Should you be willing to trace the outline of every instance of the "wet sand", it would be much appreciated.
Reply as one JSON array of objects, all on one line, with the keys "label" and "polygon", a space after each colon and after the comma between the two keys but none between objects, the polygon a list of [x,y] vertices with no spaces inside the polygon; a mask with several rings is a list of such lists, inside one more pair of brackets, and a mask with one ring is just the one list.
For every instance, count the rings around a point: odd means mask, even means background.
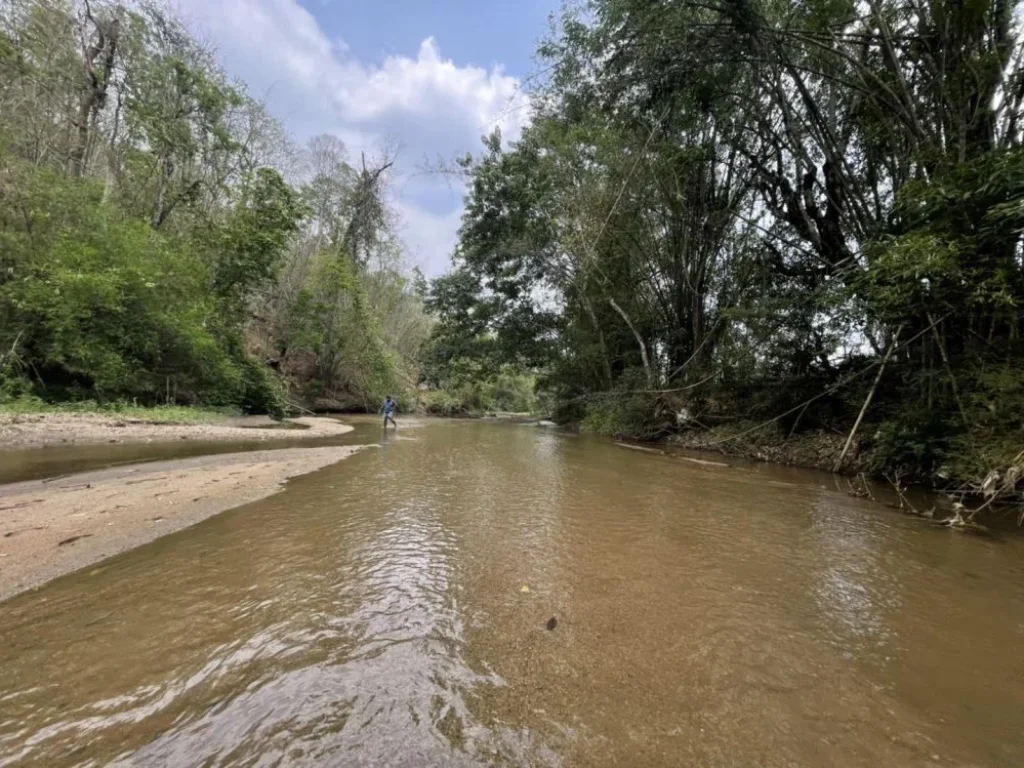
[{"label": "wet sand", "polygon": [[234,441],[324,438],[342,435],[352,431],[352,427],[330,418],[303,417],[287,421],[302,428],[282,429],[271,422],[255,427],[241,427],[226,423],[199,422],[195,423],[160,423],[100,414],[36,414],[22,415],[0,414],[0,449],[8,450],[65,444],[169,441],[173,440]]},{"label": "wet sand", "polygon": [[287,478],[306,474],[342,460],[358,450],[357,446],[286,449],[201,457],[108,469],[52,479],[0,486],[0,601],[110,556],[187,527],[213,515],[276,493]]}]

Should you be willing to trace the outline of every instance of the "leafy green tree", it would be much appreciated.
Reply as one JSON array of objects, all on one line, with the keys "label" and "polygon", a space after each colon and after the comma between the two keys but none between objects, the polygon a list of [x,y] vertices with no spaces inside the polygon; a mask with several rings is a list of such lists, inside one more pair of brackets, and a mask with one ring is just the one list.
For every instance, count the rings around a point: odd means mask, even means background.
[{"label": "leafy green tree", "polygon": [[239,315],[244,312],[246,303],[274,279],[287,249],[305,211],[297,193],[287,185],[276,171],[264,168],[257,171],[238,191],[238,200],[224,224],[207,246],[214,264],[213,291]]},{"label": "leafy green tree", "polygon": [[[987,467],[1009,467],[1019,451],[1021,423],[1009,411],[1019,403],[1022,277],[1018,179],[1024,80],[1013,3],[911,5],[899,0],[867,4],[594,0],[563,14],[560,25],[539,49],[549,77],[540,85],[530,126],[511,147],[491,135],[478,159],[464,162],[469,191],[453,276],[434,288],[433,381],[467,360],[486,361],[483,380],[504,363],[533,365],[557,411],[605,433],[661,434],[682,413],[701,422],[724,418],[782,418],[787,433],[818,427],[846,431],[870,400],[879,470],[947,477],[981,486]],[[883,369],[870,394],[860,375],[873,366]]]}]

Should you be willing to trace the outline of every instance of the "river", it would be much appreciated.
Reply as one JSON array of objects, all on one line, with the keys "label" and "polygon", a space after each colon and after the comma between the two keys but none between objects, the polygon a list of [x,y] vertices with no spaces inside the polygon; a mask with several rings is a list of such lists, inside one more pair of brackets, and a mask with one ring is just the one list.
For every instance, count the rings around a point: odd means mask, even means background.
[{"label": "river", "polygon": [[[278,495],[229,512],[0,604],[0,765],[273,766],[472,766],[1024,766],[1024,540],[1014,535],[976,536],[942,529],[835,490],[828,475],[764,466],[717,467],[643,452],[539,427],[478,422],[430,422],[418,429],[405,429],[345,462],[294,480]],[[363,424],[354,437],[379,440],[380,430]]]}]

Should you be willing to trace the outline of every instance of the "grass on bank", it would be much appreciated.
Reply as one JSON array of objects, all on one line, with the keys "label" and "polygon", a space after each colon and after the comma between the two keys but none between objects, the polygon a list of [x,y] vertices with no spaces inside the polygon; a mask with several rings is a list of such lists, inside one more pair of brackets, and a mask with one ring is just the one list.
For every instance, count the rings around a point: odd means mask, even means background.
[{"label": "grass on bank", "polygon": [[121,400],[102,403],[92,400],[56,403],[50,403],[34,396],[24,396],[19,398],[0,403],[0,418],[12,419],[21,416],[48,414],[113,416],[156,424],[207,423],[221,421],[242,415],[239,410],[230,408],[215,408],[172,405],[141,406],[136,403]]}]

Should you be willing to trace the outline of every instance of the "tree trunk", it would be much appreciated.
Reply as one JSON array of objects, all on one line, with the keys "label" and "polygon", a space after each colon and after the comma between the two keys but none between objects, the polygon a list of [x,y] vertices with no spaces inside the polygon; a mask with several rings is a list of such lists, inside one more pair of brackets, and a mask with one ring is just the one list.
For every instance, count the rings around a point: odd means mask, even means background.
[{"label": "tree trunk", "polygon": [[931,324],[931,328],[945,368],[950,379],[951,388],[961,417],[965,425],[971,426],[961,399],[957,382],[955,375],[949,361],[945,345],[939,333],[936,322],[929,312],[927,318]]},{"label": "tree trunk", "polygon": [[116,150],[119,135],[123,105],[123,97],[119,92],[113,118],[113,125],[109,142],[107,146],[107,158],[103,202],[107,203],[112,195],[115,185],[119,185],[120,181]]},{"label": "tree trunk", "polygon": [[76,122],[77,136],[69,157],[69,173],[74,177],[81,177],[85,171],[87,160],[91,126],[95,116],[105,103],[110,76],[114,66],[119,36],[120,20],[116,18],[106,24],[99,23],[92,15],[87,2],[86,7],[86,23],[91,22],[96,32],[96,42],[89,47],[85,42],[86,31],[83,26],[83,59],[85,70],[85,83],[79,97],[79,108]]},{"label": "tree trunk", "polygon": [[152,219],[152,227],[155,229],[159,228],[165,219],[167,214],[166,207],[166,196],[171,176],[173,172],[173,162],[168,158],[162,158],[159,160],[160,174],[158,185],[157,196]]},{"label": "tree trunk", "polygon": [[900,325],[889,345],[876,377],[848,437],[840,455],[833,468],[834,473],[838,472],[842,466],[856,434],[865,415],[872,401],[877,388],[884,373],[886,366],[898,344],[898,339],[904,327]]},{"label": "tree trunk", "polygon": [[582,302],[597,335],[602,357],[602,366],[605,378],[605,387],[610,388],[613,381],[613,375],[605,337],[589,299],[584,294]]},{"label": "tree trunk", "polygon": [[628,316],[614,299],[609,298],[609,302],[612,307],[622,318],[633,334],[637,342],[641,355],[643,366],[645,370],[648,387],[653,390],[655,386],[655,380],[648,356],[647,349],[642,337],[633,324]]}]

